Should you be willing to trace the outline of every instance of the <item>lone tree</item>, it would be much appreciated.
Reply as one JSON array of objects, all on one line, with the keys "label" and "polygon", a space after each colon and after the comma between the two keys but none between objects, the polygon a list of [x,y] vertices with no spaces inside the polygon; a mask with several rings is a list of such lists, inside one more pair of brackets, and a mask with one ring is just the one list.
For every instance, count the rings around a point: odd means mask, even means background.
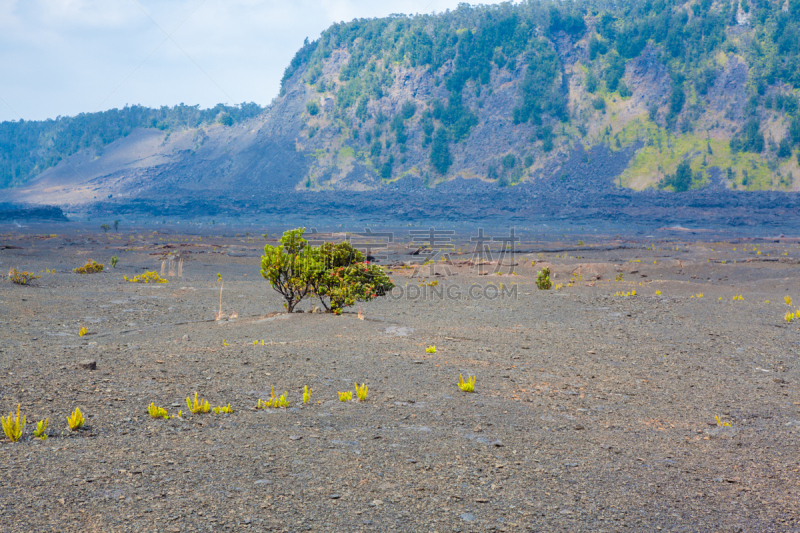
[{"label": "lone tree", "polygon": [[307,249],[307,241],[302,237],[305,232],[305,228],[288,231],[284,233],[279,246],[265,245],[264,252],[261,262],[261,274],[270,284],[286,301],[284,306],[290,314],[295,307],[312,289],[309,278],[311,262]]},{"label": "lone tree", "polygon": [[369,301],[379,296],[384,296],[395,286],[381,267],[366,261],[364,255],[348,242],[334,243],[325,243],[320,246],[310,246],[303,237],[305,229],[299,228],[284,233],[280,246],[266,245],[261,264],[261,275],[269,281],[272,288],[281,294],[286,301],[284,305],[290,314],[302,299],[310,295],[316,295],[327,311],[340,314],[344,307],[351,306],[360,301]]}]

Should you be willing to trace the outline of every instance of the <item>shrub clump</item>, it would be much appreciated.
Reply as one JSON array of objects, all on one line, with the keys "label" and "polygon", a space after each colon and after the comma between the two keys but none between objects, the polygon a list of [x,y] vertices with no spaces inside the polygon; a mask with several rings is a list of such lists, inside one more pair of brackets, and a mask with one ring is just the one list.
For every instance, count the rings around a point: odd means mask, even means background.
[{"label": "shrub clump", "polygon": [[147,271],[141,275],[137,275],[132,278],[128,278],[127,275],[124,275],[124,279],[129,282],[134,283],[168,283],[167,279],[163,278],[155,271]]},{"label": "shrub clump", "polygon": [[545,268],[537,273],[536,285],[539,290],[550,290],[552,287],[552,283],[550,279],[550,268]]},{"label": "shrub clump", "polygon": [[84,266],[73,269],[73,272],[80,274],[88,274],[101,273],[104,269],[104,265],[96,262],[90,259]]},{"label": "shrub clump", "polygon": [[9,271],[7,276],[8,280],[14,283],[21,285],[27,285],[34,280],[42,277],[33,273],[25,271],[21,271],[14,267],[12,267]]},{"label": "shrub clump", "polygon": [[367,261],[363,254],[348,242],[334,243],[325,243],[319,246],[310,245],[303,237],[305,229],[299,228],[285,232],[279,246],[265,245],[261,263],[261,274],[285,300],[284,306],[290,314],[299,302],[307,296],[316,296],[328,312],[340,314],[344,307],[352,306],[359,301],[369,301],[377,297],[386,295],[394,286],[382,268]]}]

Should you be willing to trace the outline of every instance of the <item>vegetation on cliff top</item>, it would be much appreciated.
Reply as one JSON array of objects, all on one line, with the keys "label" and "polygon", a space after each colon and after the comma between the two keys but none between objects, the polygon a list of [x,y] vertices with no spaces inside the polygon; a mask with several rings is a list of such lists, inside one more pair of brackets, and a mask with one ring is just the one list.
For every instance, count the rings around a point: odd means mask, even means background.
[{"label": "vegetation on cliff top", "polygon": [[[466,89],[481,95],[494,72],[504,69],[524,72],[511,118],[514,124],[529,122],[539,127],[530,144],[540,142],[543,153],[550,150],[559,131],[572,135],[575,129],[557,127],[558,123],[576,122],[568,107],[569,77],[561,55],[566,48],[578,53],[586,70],[586,91],[629,98],[632,91],[625,81],[626,66],[649,46],[668,73],[669,99],[658,126],[679,135],[692,133],[703,101],[707,101],[728,57],[736,56],[748,65],[745,110],[737,133],[728,136],[731,153],[761,153],[773,147],[764,140],[765,115],[777,111],[789,126],[784,137],[775,141],[776,156],[785,160],[800,143],[800,112],[796,90],[800,88],[800,0],[701,0],[697,1],[661,0],[607,2],[594,0],[570,2],[532,2],[472,7],[464,5],[442,14],[363,19],[331,26],[318,40],[303,47],[285,72],[284,87],[301,71],[305,82],[335,96],[334,119],[356,130],[370,120],[369,103],[391,93],[395,67],[423,68],[448,90],[447,101],[432,99],[422,111],[423,144],[430,152],[430,169],[446,175],[452,161],[452,144],[463,142],[478,123],[478,109],[467,104]],[[334,80],[323,75],[323,64],[337,51],[347,51],[347,57]],[[379,155],[373,150],[372,168],[380,168],[397,155],[386,149]],[[591,102],[596,111],[604,113],[607,99],[597,95]],[[582,134],[586,124],[576,124]],[[377,127],[370,137],[380,136]]]},{"label": "vegetation on cliff top", "polygon": [[180,105],[155,109],[137,105],[95,113],[83,113],[73,117],[59,117],[54,120],[36,121],[8,121],[0,123],[0,188],[19,185],[57,163],[64,158],[86,148],[100,149],[114,141],[128,135],[136,128],[155,128],[166,131],[188,128],[195,128],[217,122],[229,126],[261,113],[264,109],[254,102],[233,106],[219,105],[208,109],[201,109],[197,106]]}]

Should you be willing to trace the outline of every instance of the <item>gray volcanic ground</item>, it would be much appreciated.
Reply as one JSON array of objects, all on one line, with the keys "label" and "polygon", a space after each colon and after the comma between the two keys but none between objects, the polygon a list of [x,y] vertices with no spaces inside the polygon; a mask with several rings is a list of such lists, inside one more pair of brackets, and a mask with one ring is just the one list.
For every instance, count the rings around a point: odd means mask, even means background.
[{"label": "gray volcanic ground", "polygon": [[[674,233],[647,239],[583,236],[584,242],[523,235],[518,256],[500,258],[496,243],[491,261],[474,266],[468,230],[457,234],[451,263],[416,271],[400,266],[419,259],[407,233],[393,242],[384,261],[400,289],[393,298],[376,300],[339,316],[308,313],[314,303],[300,304],[305,313],[288,315],[259,273],[262,236],[157,232],[141,227],[103,235],[72,224],[2,229],[0,267],[51,270],[29,287],[0,283],[0,408],[5,414],[20,405],[29,422],[22,442],[0,441],[0,528],[4,531],[525,531],[699,531],[796,531],[798,527],[798,437],[800,414],[797,323],[786,323],[784,295],[798,299],[800,249],[796,240],[705,238]],[[233,414],[188,414],[184,399],[195,392],[215,406],[231,404]],[[107,264],[112,253],[119,257],[118,267],[91,276],[71,272],[90,258]],[[163,267],[169,284],[130,284],[122,278]],[[273,386],[277,395],[288,391],[289,408],[255,410],[258,399],[267,399]],[[336,392],[352,390],[355,381],[369,385],[367,402],[339,402]],[[554,269],[553,290],[538,291],[533,280],[543,265]],[[85,430],[67,431],[65,417],[78,406],[87,415]],[[31,436],[35,422],[50,417],[50,439],[41,442]],[[146,410],[152,402],[183,418],[152,419]],[[475,393],[463,393],[456,385],[461,374],[476,376]],[[217,273],[222,274],[222,320],[213,320],[221,302]],[[304,385],[312,392],[307,405],[300,399]]]}]

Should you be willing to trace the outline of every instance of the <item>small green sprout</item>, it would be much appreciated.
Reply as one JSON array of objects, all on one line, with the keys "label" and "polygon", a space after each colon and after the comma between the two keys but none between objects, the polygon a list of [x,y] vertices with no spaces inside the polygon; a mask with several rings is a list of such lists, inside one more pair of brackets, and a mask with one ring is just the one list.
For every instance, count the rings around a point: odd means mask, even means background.
[{"label": "small green sprout", "polygon": [[67,419],[69,428],[73,431],[83,427],[85,420],[83,415],[77,406],[72,415],[68,416]]},{"label": "small green sprout", "polygon": [[435,345],[431,345],[426,348],[426,353],[436,353],[436,347]]},{"label": "small green sprout", "polygon": [[265,401],[259,399],[256,409],[271,408],[289,407],[289,403],[287,399],[288,392],[284,392],[284,394],[279,397],[276,396],[274,392],[274,387],[271,386],[271,395],[269,400]]},{"label": "small green sprout", "polygon": [[463,380],[463,375],[460,374],[460,378],[458,383],[458,387],[465,392],[474,392],[475,380],[475,376],[468,375],[468,380],[466,381]]},{"label": "small green sprout", "polygon": [[731,422],[726,422],[721,419],[719,415],[715,415],[716,422],[719,427],[731,427]]},{"label": "small green sprout", "polygon": [[0,417],[5,435],[13,442],[19,441],[23,433],[26,421],[26,417],[20,415],[21,405],[19,403],[15,420],[12,412],[9,413],[8,417]]},{"label": "small green sprout", "polygon": [[194,397],[194,402],[190,401],[190,397],[186,397],[186,401],[189,411],[193,414],[204,413],[208,413],[210,409],[210,403],[202,399],[198,400],[198,394],[196,391]]},{"label": "small green sprout", "polygon": [[310,393],[307,386],[304,386],[303,395],[303,403],[306,404],[307,404],[310,399]]},{"label": "small green sprout", "polygon": [[229,402],[226,406],[219,406],[214,408],[213,410],[214,414],[230,414],[233,412]]},{"label": "small green sprout", "polygon": [[49,422],[49,418],[45,418],[37,423],[36,429],[34,431],[34,437],[38,438],[41,440],[47,440],[48,436],[46,432]]},{"label": "small green sprout", "polygon": [[169,417],[166,409],[156,406],[152,401],[148,408],[149,415],[153,418],[162,418],[168,421]]},{"label": "small green sprout", "polygon": [[355,384],[356,394],[359,401],[366,401],[368,393],[368,386],[364,382],[360,387],[357,382]]},{"label": "small green sprout", "polygon": [[352,391],[338,391],[338,395],[340,402],[344,402],[352,400],[352,395],[353,395]]}]

